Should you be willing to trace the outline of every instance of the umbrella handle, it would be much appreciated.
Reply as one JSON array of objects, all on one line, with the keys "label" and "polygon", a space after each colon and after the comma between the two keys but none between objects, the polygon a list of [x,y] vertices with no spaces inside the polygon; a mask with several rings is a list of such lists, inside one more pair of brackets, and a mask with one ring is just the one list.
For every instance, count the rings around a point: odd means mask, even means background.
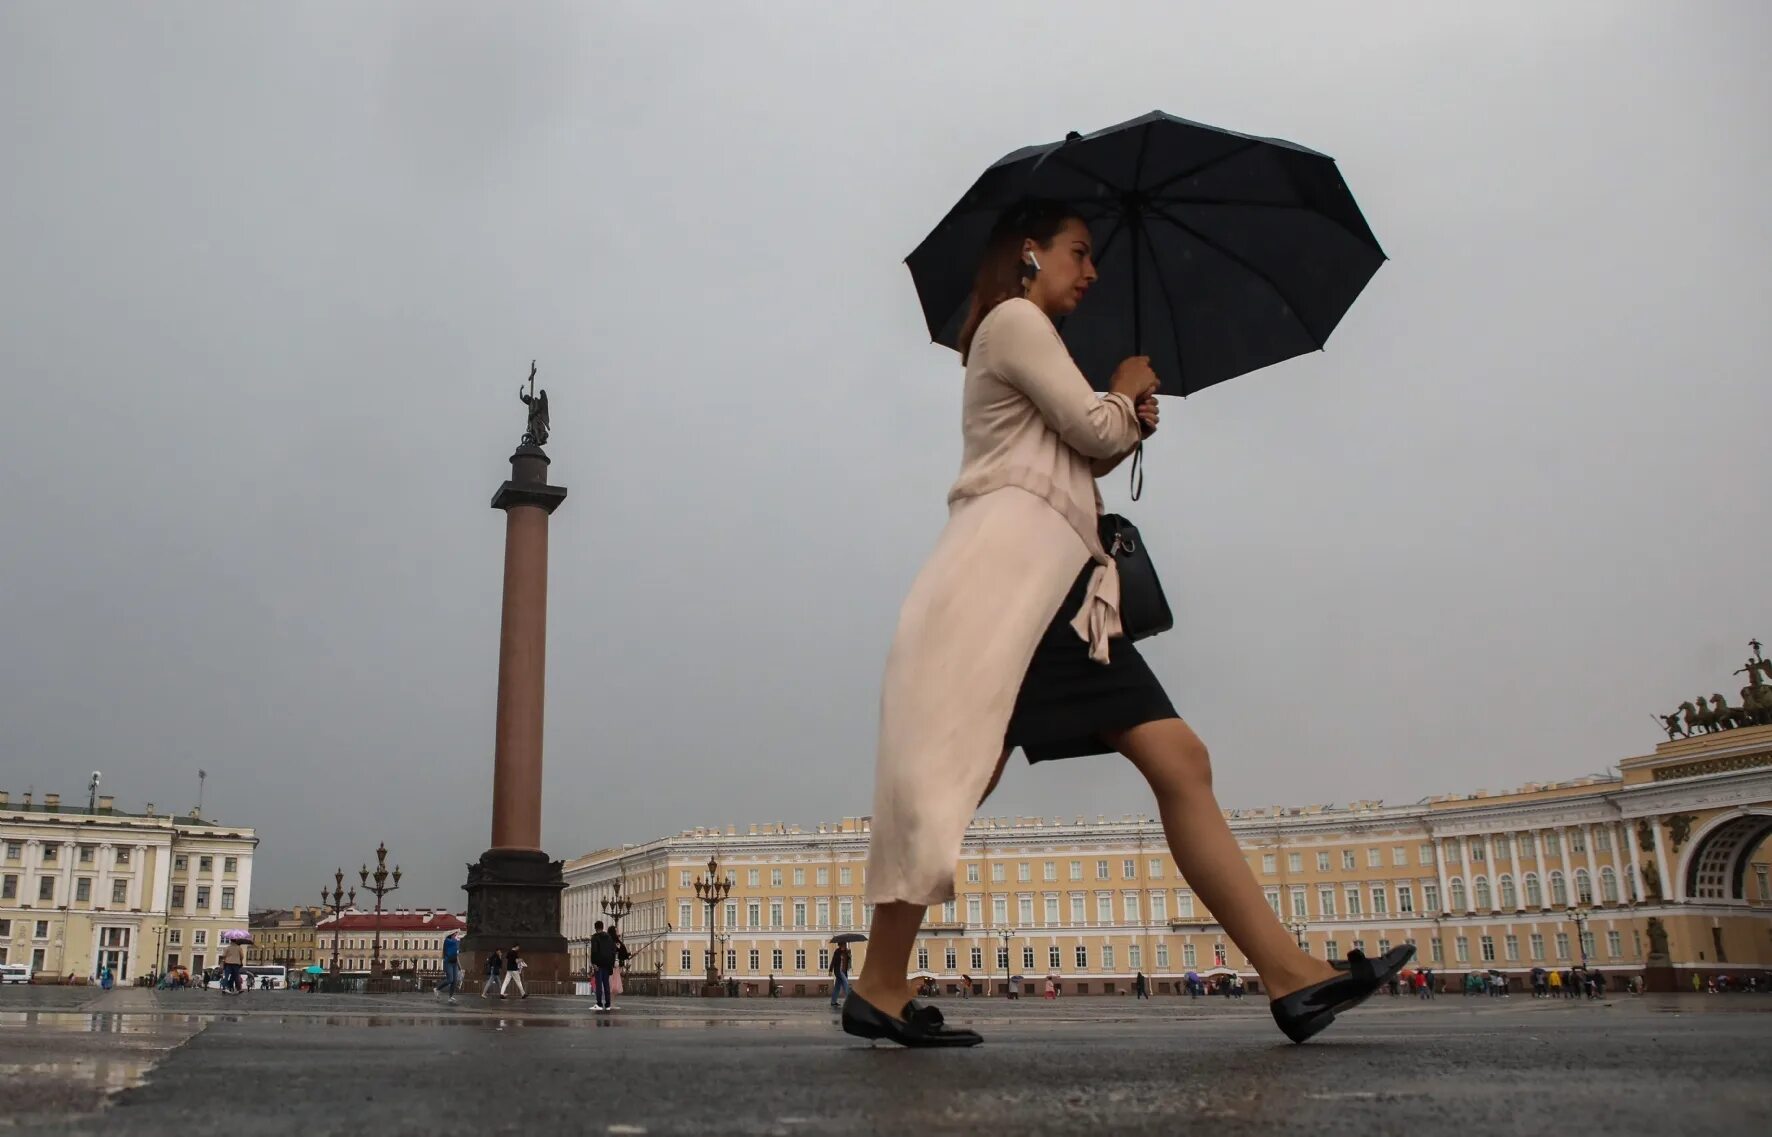
[{"label": "umbrella handle", "polygon": [[1136,501],[1140,499],[1144,483],[1142,464],[1142,458],[1144,450],[1144,444],[1142,438],[1137,444],[1133,453],[1130,476],[1130,492],[1131,500]]}]

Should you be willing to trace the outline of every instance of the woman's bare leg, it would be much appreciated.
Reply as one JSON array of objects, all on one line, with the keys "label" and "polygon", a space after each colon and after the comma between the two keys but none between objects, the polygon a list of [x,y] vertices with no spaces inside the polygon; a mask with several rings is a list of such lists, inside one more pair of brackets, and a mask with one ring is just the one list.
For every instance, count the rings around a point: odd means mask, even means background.
[{"label": "woman's bare leg", "polygon": [[[914,994],[914,986],[908,979],[909,960],[926,912],[926,906],[895,902],[875,906],[863,971],[850,988],[879,1010],[896,1018]],[[980,798],[980,806],[998,784],[1011,751],[1006,748],[1000,756],[990,781]]]},{"label": "woman's bare leg", "polygon": [[1146,778],[1155,793],[1169,847],[1180,872],[1258,972],[1271,999],[1339,974],[1331,965],[1300,950],[1268,904],[1224,818],[1214,794],[1208,752],[1198,736],[1179,718],[1146,723],[1108,736],[1109,743],[1131,760]]}]

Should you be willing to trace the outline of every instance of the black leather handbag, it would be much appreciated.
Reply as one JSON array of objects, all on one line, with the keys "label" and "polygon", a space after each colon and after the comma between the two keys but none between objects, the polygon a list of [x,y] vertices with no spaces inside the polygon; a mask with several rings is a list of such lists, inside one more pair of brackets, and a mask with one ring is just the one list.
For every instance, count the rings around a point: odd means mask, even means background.
[{"label": "black leather handbag", "polygon": [[1173,629],[1174,619],[1152,560],[1136,526],[1123,516],[1116,514],[1103,514],[1098,521],[1098,531],[1103,548],[1116,563],[1120,578],[1120,611],[1123,634],[1131,641],[1137,641]]}]

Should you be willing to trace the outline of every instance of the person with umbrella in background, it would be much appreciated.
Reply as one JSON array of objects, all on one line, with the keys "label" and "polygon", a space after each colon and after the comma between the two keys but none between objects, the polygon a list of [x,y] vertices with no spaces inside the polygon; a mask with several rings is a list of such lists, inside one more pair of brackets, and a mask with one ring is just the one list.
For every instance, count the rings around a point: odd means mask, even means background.
[{"label": "person with umbrella in background", "polygon": [[1018,746],[1034,761],[1119,751],[1152,785],[1175,862],[1261,975],[1277,1025],[1299,1043],[1375,991],[1413,955],[1406,945],[1375,962],[1351,952],[1346,974],[1302,952],[1268,906],[1214,797],[1208,754],[1131,641],[1167,625],[1140,592],[1142,626],[1128,625],[1119,561],[1137,550],[1104,540],[1098,478],[1119,467],[1159,425],[1159,369],[1181,394],[1319,346],[1383,258],[1330,159],[1293,145],[1215,130],[1158,113],[1097,134],[1015,152],[990,168],[909,259],[932,337],[961,353],[963,457],[947,524],[903,604],[884,675],[866,897],[875,905],[868,964],[843,1005],[844,1031],[913,1047],[972,1046],[983,1040],[909,997],[908,960],[927,906],[954,898],[954,869],[966,827]]},{"label": "person with umbrella in background", "polygon": [[830,970],[832,981],[830,1004],[833,1009],[839,1008],[842,999],[848,994],[850,986],[849,978],[852,967],[852,957],[849,943],[864,941],[866,937],[856,933],[844,933],[833,938],[831,942],[835,945],[831,953]]}]

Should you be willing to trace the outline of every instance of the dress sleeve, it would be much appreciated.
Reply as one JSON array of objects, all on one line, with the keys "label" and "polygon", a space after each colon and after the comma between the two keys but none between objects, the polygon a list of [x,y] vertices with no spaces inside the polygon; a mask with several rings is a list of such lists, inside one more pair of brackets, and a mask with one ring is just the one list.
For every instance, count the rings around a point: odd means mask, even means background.
[{"label": "dress sleeve", "polygon": [[993,367],[1003,379],[1033,402],[1048,425],[1073,449],[1094,460],[1124,455],[1141,437],[1133,404],[1124,394],[1098,395],[1075,364],[1049,319],[1031,302],[1017,299],[1004,302],[992,316],[989,327],[981,330]]}]

